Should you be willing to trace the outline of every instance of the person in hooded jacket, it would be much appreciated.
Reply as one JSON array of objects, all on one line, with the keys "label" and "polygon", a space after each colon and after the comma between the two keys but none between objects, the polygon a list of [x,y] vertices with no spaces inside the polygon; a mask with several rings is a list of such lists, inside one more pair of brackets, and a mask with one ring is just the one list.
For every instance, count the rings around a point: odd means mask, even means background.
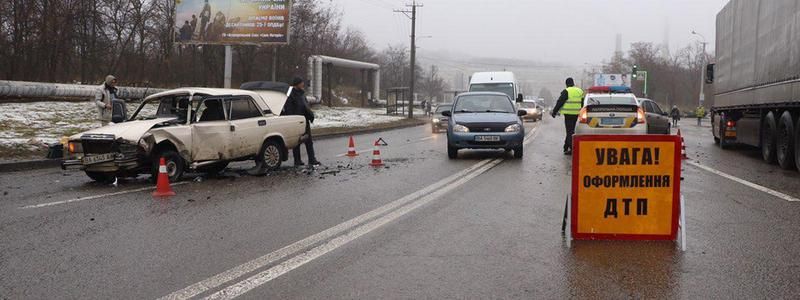
[{"label": "person in hooded jacket", "polygon": [[[308,160],[310,165],[318,165],[321,163],[316,160],[312,140],[310,124],[314,122],[315,115],[311,109],[305,95],[305,81],[301,78],[295,78],[292,82],[292,90],[284,106],[282,115],[295,115],[304,116],[306,120],[305,137],[306,137],[302,143],[305,144]],[[300,145],[293,148],[294,166],[303,166],[304,164],[301,158],[301,154]]]},{"label": "person in hooded jacket", "polygon": [[117,82],[116,78],[112,75],[107,75],[103,84],[98,87],[95,93],[95,97],[94,102],[98,110],[98,119],[103,127],[105,126],[111,121],[112,117],[113,108],[112,106],[113,100],[116,96],[117,90],[116,86]]}]

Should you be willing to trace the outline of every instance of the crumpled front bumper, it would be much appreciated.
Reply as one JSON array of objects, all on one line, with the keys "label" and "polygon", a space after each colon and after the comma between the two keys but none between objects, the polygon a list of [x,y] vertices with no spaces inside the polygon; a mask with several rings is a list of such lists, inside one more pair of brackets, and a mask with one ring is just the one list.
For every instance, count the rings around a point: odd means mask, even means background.
[{"label": "crumpled front bumper", "polygon": [[99,172],[113,172],[121,170],[137,169],[140,165],[138,157],[134,154],[129,154],[117,153],[115,158],[113,161],[109,161],[92,164],[85,164],[81,158],[70,159],[66,159],[62,162],[61,167],[64,170],[83,170]]}]

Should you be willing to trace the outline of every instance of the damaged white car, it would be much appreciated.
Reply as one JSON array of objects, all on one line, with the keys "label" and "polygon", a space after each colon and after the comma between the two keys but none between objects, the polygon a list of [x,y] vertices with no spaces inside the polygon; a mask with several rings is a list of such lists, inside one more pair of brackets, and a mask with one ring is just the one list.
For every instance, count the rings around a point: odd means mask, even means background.
[{"label": "damaged white car", "polygon": [[148,96],[127,121],[99,128],[71,136],[66,146],[65,159],[61,168],[83,170],[91,179],[101,182],[111,182],[117,177],[134,177],[140,174],[157,174],[160,157],[165,158],[167,171],[171,181],[179,180],[186,170],[210,173],[222,172],[231,161],[254,160],[262,169],[277,169],[288,157],[288,150],[300,144],[305,132],[305,119],[301,116],[280,116],[281,111],[287,98],[288,84],[264,82],[252,86],[254,90],[198,88],[181,88]]}]

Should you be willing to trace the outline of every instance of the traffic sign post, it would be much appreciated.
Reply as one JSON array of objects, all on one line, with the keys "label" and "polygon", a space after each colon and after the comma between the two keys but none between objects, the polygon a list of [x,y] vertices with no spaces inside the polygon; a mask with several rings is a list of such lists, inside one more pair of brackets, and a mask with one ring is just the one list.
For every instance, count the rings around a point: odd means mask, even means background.
[{"label": "traffic sign post", "polygon": [[676,240],[680,218],[681,236],[681,247],[685,250],[685,220],[681,215],[683,211],[680,189],[681,167],[680,149],[681,145],[679,137],[670,135],[606,135],[586,136],[580,135],[574,137],[573,167],[572,174],[572,194],[568,206],[568,214],[567,218],[570,228],[566,235],[568,239],[574,238],[580,240],[592,239],[613,240]]}]

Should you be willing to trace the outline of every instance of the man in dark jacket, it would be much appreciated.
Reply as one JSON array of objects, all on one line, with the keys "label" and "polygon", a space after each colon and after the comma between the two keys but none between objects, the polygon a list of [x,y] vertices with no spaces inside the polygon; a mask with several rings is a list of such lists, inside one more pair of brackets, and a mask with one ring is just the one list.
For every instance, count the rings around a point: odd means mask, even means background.
[{"label": "man in dark jacket", "polygon": [[[303,142],[305,145],[310,165],[317,165],[321,164],[315,158],[312,138],[310,124],[314,122],[315,117],[305,96],[305,84],[303,78],[295,78],[292,82],[292,86],[293,88],[283,108],[283,115],[295,115],[304,116],[306,120],[306,125],[305,134],[306,138]],[[299,145],[293,149],[294,163],[295,166],[300,166],[304,165],[301,159],[301,154],[300,145]]]}]

